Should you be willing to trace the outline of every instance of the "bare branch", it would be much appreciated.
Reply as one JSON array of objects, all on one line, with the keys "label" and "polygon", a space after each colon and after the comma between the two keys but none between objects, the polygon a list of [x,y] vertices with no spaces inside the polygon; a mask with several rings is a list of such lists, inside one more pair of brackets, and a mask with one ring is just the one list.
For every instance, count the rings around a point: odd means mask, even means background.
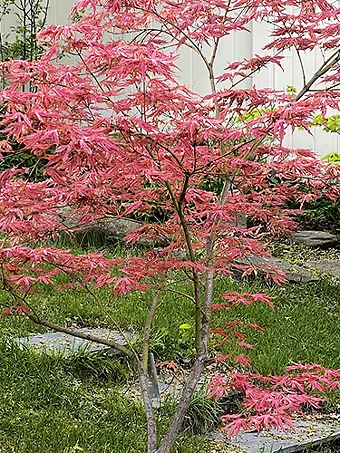
[{"label": "bare branch", "polygon": [[125,347],[112,340],[105,339],[92,334],[82,332],[76,329],[61,326],[41,318],[29,313],[25,315],[30,319],[30,320],[39,325],[41,325],[58,332],[65,333],[72,336],[100,344],[102,344],[112,348],[120,352],[129,358],[134,359],[135,357],[132,351]]}]

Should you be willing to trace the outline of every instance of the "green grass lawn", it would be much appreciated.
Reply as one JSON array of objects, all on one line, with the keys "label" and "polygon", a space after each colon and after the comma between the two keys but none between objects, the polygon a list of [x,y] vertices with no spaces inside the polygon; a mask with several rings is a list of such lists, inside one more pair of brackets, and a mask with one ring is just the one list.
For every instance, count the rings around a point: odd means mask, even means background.
[{"label": "green grass lawn", "polygon": [[[100,356],[93,358],[79,355],[70,358],[52,357],[27,349],[21,350],[6,340],[11,337],[44,330],[21,317],[6,316],[0,318],[0,453],[69,453],[73,452],[110,453],[144,452],[145,448],[145,421],[141,404],[126,394],[126,390],[133,381],[133,373],[125,361]],[[230,279],[218,279],[215,288],[215,301],[220,301],[219,294],[230,291],[266,292],[275,297],[275,311],[260,303],[247,307],[214,313],[213,324],[218,326],[235,318],[264,326],[265,332],[250,330],[247,341],[256,347],[247,353],[255,370],[265,374],[280,373],[289,362],[318,363],[331,368],[340,368],[340,330],[339,285],[325,281],[268,289],[261,280],[241,283]],[[43,289],[40,294],[32,296],[31,302],[44,317],[54,322],[90,326],[121,327],[139,333],[144,324],[151,301],[152,294],[133,294],[117,299],[104,289],[98,290],[96,300],[84,289],[64,291]],[[190,351],[193,346],[191,335],[192,329],[179,329],[182,324],[193,325],[194,310],[190,301],[170,293],[165,293],[156,315],[151,345],[158,361],[175,360],[184,365],[190,360]],[[187,431],[179,438],[174,451],[186,453],[210,452],[207,440]],[[170,405],[158,412],[159,430],[164,431],[169,418]],[[240,346],[227,346],[234,354],[245,353]],[[180,292],[188,289],[183,284],[176,287]],[[4,301],[8,296],[1,292],[0,297]],[[212,341],[213,346],[218,342],[217,338]]]}]

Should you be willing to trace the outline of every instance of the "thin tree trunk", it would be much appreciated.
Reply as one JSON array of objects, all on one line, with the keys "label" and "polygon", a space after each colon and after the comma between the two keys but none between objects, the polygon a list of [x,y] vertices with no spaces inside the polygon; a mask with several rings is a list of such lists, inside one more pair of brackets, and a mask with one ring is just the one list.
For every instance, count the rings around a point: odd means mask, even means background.
[{"label": "thin tree trunk", "polygon": [[[171,419],[168,430],[165,436],[162,440],[159,448],[156,453],[170,453],[177,437],[181,429],[185,415],[191,403],[193,394],[201,377],[204,370],[205,364],[208,358],[208,348],[210,333],[210,308],[212,300],[213,278],[214,273],[212,268],[206,272],[206,288],[202,321],[201,340],[201,346],[196,359],[187,379],[179,402],[176,410]],[[213,251],[213,238],[209,237],[207,241],[207,252],[209,257]]]},{"label": "thin tree trunk", "polygon": [[140,387],[142,396],[145,414],[146,415],[148,436],[148,453],[155,453],[157,448],[157,428],[155,419],[153,411],[151,399],[149,391],[148,380],[146,373],[143,368],[143,365],[139,363],[137,367]]},{"label": "thin tree trunk", "polygon": [[[179,402],[175,412],[172,416],[168,430],[165,436],[162,440],[160,446],[155,453],[170,453],[177,437],[181,429],[185,415],[191,403],[192,397],[201,376],[203,372],[208,353],[207,348],[204,346],[196,359],[187,379]],[[203,332],[202,337],[203,343],[207,343],[209,333],[208,329],[204,328],[205,332]]]}]

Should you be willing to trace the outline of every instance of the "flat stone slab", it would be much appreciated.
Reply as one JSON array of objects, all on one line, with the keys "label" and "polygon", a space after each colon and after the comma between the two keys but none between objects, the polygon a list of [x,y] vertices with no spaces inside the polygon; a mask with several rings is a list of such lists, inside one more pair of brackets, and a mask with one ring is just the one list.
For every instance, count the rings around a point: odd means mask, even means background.
[{"label": "flat stone slab", "polygon": [[314,261],[310,260],[305,262],[304,265],[305,267],[310,269],[315,270],[320,273],[323,273],[328,274],[337,279],[340,279],[340,260],[330,260],[324,259],[322,260]]},{"label": "flat stone slab", "polygon": [[252,266],[258,269],[260,273],[274,274],[276,269],[280,271],[284,272],[288,281],[296,283],[314,281],[318,280],[318,276],[314,275],[311,271],[302,266],[292,264],[282,259],[274,258],[270,258],[264,257],[257,255],[250,255],[243,258],[238,262],[245,265]]},{"label": "flat stone slab", "polygon": [[[114,352],[115,350],[105,345],[72,336],[64,333],[54,332],[50,333],[38,334],[15,339],[15,342],[21,345],[27,345],[47,353],[61,353],[66,356],[76,352],[85,351],[91,353],[99,352],[103,350],[109,352]],[[103,339],[112,340],[121,345],[126,345],[126,340],[120,333],[101,328],[91,329],[93,328],[77,328],[77,330],[83,333],[95,335]],[[127,338],[131,337],[131,334],[125,333]]]},{"label": "flat stone slab", "polygon": [[303,451],[305,448],[322,444],[331,441],[336,440],[340,438],[340,421],[300,420],[293,421],[295,428],[295,433],[290,428],[285,432],[274,430],[259,433],[255,432],[240,432],[238,438],[227,443],[231,446],[230,451],[235,447],[237,452],[248,453],[293,453]]},{"label": "flat stone slab", "polygon": [[324,248],[328,248],[333,247],[339,245],[339,241],[338,237],[332,234],[325,232],[319,231],[307,230],[305,231],[299,231],[295,233],[292,237],[292,241],[298,244],[301,244],[310,247],[317,248],[315,247]]}]

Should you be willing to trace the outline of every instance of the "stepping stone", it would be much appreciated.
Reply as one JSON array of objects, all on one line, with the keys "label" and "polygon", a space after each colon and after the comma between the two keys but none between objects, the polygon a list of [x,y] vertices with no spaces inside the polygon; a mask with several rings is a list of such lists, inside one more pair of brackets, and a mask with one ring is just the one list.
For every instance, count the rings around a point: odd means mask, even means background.
[{"label": "stepping stone", "polygon": [[[116,353],[114,349],[104,345],[72,336],[64,333],[53,332],[51,333],[37,334],[15,339],[15,342],[21,345],[27,345],[33,347],[38,350],[48,353],[61,353],[66,356],[67,356],[75,352],[85,351],[89,353],[95,353],[103,350],[110,353]],[[90,328],[78,328],[77,330],[86,334],[92,334],[104,339],[112,340],[121,345],[126,345],[125,338],[120,333],[101,328],[94,329]],[[131,334],[125,332],[126,338],[131,338]]]},{"label": "stepping stone", "polygon": [[241,432],[236,440],[229,442],[231,452],[234,447],[237,452],[248,453],[293,453],[302,451],[308,447],[315,446],[339,439],[340,437],[340,421],[302,420],[293,421],[295,428],[295,433],[290,428],[285,432],[274,430],[259,433],[255,432]]},{"label": "stepping stone", "polygon": [[292,237],[292,241],[298,244],[301,244],[310,247],[317,248],[315,247],[324,248],[328,248],[333,247],[339,245],[339,241],[338,237],[332,234],[326,232],[309,230],[310,231],[299,231],[295,233]]}]

